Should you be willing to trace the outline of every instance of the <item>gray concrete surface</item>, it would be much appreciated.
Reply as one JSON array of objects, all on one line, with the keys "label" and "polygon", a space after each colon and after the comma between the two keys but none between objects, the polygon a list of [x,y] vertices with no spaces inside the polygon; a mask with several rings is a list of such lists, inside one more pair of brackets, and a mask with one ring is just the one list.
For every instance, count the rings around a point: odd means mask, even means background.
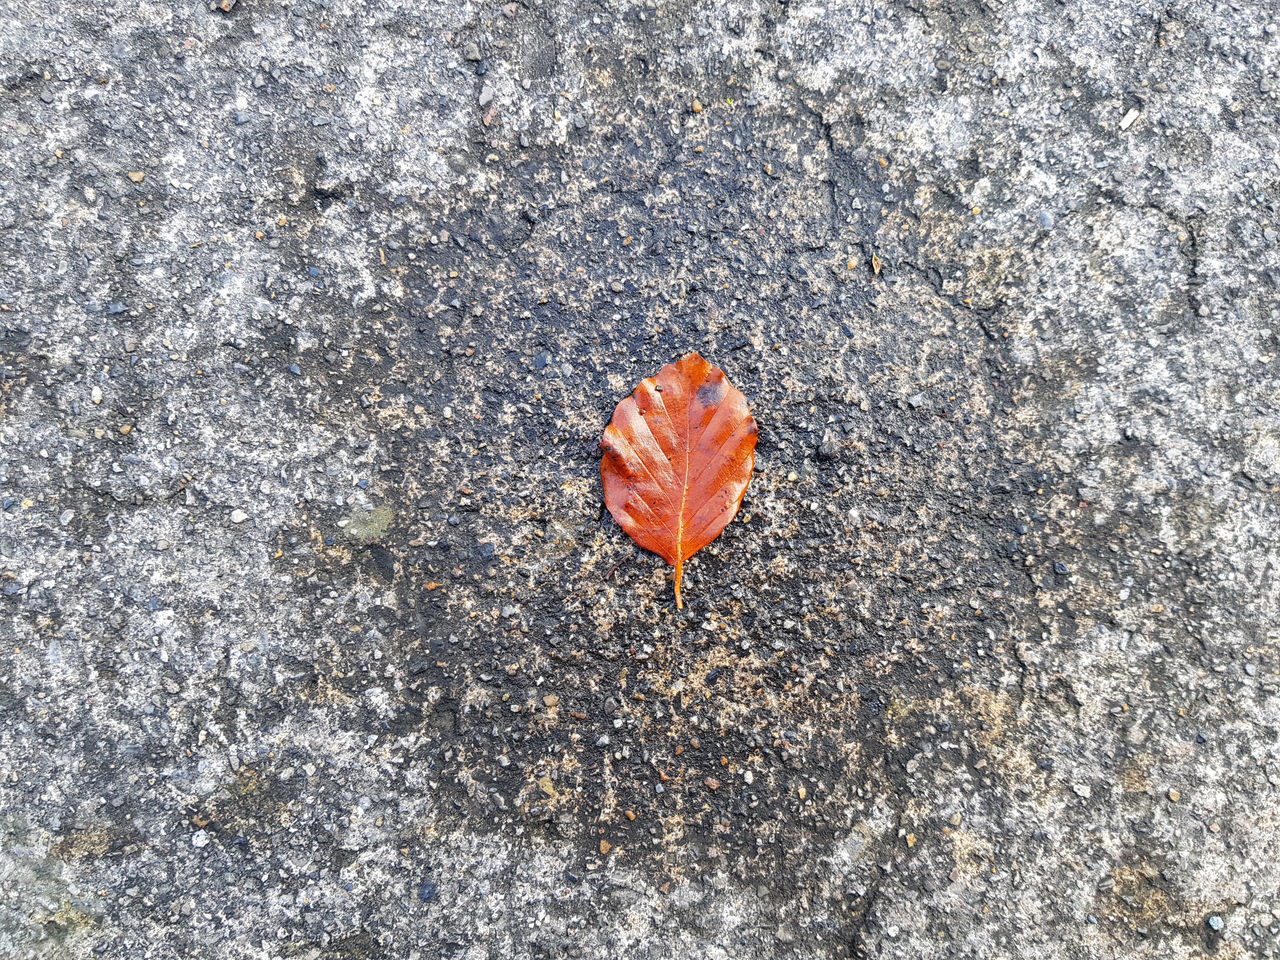
[{"label": "gray concrete surface", "polygon": [[[1280,545],[1280,225],[1280,9],[1266,0],[764,2],[240,0],[225,11],[202,3],[3,0],[0,183],[0,955],[24,958],[1061,958],[1280,957]],[[684,613],[674,609],[669,568],[634,548],[601,507],[598,441],[614,405],[639,379],[692,348],[721,366],[750,399],[760,427],[757,473],[738,521],[686,568]]]}]

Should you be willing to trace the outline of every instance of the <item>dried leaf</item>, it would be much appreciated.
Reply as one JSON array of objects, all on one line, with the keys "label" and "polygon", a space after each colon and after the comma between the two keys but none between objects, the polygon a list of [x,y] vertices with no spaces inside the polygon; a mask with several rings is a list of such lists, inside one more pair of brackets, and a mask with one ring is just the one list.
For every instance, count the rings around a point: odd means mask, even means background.
[{"label": "dried leaf", "polygon": [[751,478],[758,430],[743,394],[729,383],[723,372],[692,352],[677,363],[665,366],[656,377],[642,380],[631,396],[619,403],[603,437],[601,470],[606,504],[613,517],[636,543],[662,557],[675,568],[675,594],[678,608],[682,609],[681,582],[683,563],[716,538],[737,513]]}]

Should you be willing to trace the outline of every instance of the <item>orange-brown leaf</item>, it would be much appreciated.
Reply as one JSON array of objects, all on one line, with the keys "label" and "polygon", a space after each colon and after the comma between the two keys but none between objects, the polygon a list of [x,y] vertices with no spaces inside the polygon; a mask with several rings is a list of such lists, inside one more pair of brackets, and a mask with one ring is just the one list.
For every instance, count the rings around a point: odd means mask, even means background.
[{"label": "orange-brown leaf", "polygon": [[619,403],[603,437],[601,471],[606,505],[613,517],[638,545],[659,555],[675,568],[675,592],[678,609],[683,607],[680,589],[683,563],[716,538],[737,513],[752,476],[757,429],[743,394],[729,383],[723,372],[692,352],[676,363],[667,365],[655,377],[642,380],[631,396]]}]

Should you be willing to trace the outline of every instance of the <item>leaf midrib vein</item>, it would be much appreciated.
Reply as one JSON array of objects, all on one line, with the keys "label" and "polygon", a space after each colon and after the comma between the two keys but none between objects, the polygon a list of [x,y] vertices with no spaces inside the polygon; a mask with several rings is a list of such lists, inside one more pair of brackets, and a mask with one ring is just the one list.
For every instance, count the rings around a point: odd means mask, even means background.
[{"label": "leaf midrib vein", "polygon": [[688,397],[685,404],[686,412],[686,421],[684,437],[685,445],[684,468],[684,477],[681,494],[681,502],[677,520],[677,538],[676,547],[677,565],[683,562],[683,539],[685,518],[684,514],[689,486],[688,482],[691,454],[691,414],[693,403],[692,397]]}]

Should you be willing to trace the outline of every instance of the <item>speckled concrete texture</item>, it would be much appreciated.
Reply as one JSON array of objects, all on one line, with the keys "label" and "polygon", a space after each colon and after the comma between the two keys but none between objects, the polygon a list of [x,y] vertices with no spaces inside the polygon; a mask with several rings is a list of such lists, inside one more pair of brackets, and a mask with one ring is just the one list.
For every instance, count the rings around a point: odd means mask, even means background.
[{"label": "speckled concrete texture", "polygon": [[[0,955],[18,958],[780,958],[1243,958],[1280,956],[1280,164],[1280,11],[1270,2],[659,0],[98,2],[0,1],[0,756]],[[642,378],[696,348],[746,393],[760,428],[755,475],[737,521],[686,567],[678,612],[667,565],[635,548],[602,507],[598,443],[615,404]]]}]

